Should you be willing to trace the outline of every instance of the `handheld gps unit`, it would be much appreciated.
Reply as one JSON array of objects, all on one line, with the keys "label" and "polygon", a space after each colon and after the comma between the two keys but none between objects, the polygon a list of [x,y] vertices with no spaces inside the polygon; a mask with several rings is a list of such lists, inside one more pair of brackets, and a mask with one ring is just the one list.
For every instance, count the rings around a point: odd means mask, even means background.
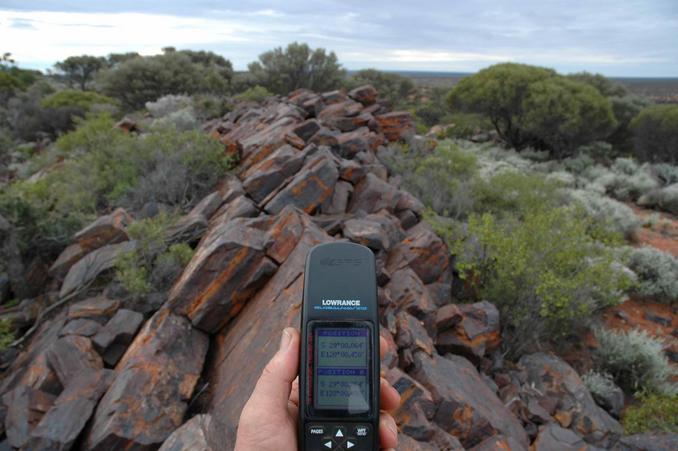
[{"label": "handheld gps unit", "polygon": [[301,355],[299,377],[299,442],[301,450],[310,451],[346,450],[357,451],[378,451],[378,431],[380,375],[378,306],[374,255],[367,247],[346,242],[319,244],[311,249],[306,260],[301,327]]}]

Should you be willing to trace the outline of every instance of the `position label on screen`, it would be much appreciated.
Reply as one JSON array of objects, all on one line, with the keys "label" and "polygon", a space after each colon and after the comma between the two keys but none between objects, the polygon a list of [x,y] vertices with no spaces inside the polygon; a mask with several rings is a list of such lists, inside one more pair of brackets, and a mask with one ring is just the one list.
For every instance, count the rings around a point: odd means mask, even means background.
[{"label": "position label on screen", "polygon": [[317,328],[316,333],[316,342],[317,346],[315,372],[317,386],[315,406],[318,409],[326,409],[345,410],[351,412],[363,412],[369,410],[369,369],[368,365],[369,337],[369,330],[365,328]]}]

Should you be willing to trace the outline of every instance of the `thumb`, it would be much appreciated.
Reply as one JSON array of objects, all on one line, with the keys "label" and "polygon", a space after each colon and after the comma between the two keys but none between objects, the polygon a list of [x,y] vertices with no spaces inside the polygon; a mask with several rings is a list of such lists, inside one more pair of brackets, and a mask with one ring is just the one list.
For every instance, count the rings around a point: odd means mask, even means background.
[{"label": "thumb", "polygon": [[250,399],[253,402],[265,412],[286,412],[292,384],[298,373],[299,357],[299,345],[300,341],[299,332],[295,329],[290,327],[283,330],[279,349],[263,370]]}]

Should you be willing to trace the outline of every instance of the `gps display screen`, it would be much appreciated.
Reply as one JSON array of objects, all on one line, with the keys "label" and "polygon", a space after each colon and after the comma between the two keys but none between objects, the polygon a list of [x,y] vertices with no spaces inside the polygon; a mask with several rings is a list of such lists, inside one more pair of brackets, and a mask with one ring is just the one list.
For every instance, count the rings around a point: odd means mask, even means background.
[{"label": "gps display screen", "polygon": [[315,331],[316,354],[315,359],[315,373],[316,389],[314,407],[318,409],[344,410],[352,413],[369,412],[369,329],[362,327],[341,327],[335,328],[317,327]]}]

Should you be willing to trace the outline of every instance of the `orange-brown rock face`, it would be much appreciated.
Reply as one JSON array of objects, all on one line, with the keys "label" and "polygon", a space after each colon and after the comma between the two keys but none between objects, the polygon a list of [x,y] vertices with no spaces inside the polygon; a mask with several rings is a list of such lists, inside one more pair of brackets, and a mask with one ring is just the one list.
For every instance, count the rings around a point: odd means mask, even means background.
[{"label": "orange-brown rock face", "polygon": [[376,116],[376,119],[382,132],[387,140],[394,142],[400,140],[413,133],[413,123],[411,115],[407,112],[392,112]]},{"label": "orange-brown rock face", "polygon": [[239,313],[245,303],[260,285],[264,281],[274,272],[277,266],[266,254],[267,235],[263,231],[247,226],[247,219],[240,218],[217,226],[209,232],[206,238],[200,245],[185,271],[172,289],[168,304],[178,314],[187,316],[194,326],[211,333],[217,332],[220,328]]},{"label": "orange-brown rock face", "polygon": [[110,449],[125,449],[146,450],[155,449],[176,429],[181,425],[187,405],[200,375],[208,345],[208,338],[204,333],[193,328],[186,318],[173,314],[167,309],[161,309],[147,322],[117,366],[115,378],[96,409],[83,449],[89,450]]}]

